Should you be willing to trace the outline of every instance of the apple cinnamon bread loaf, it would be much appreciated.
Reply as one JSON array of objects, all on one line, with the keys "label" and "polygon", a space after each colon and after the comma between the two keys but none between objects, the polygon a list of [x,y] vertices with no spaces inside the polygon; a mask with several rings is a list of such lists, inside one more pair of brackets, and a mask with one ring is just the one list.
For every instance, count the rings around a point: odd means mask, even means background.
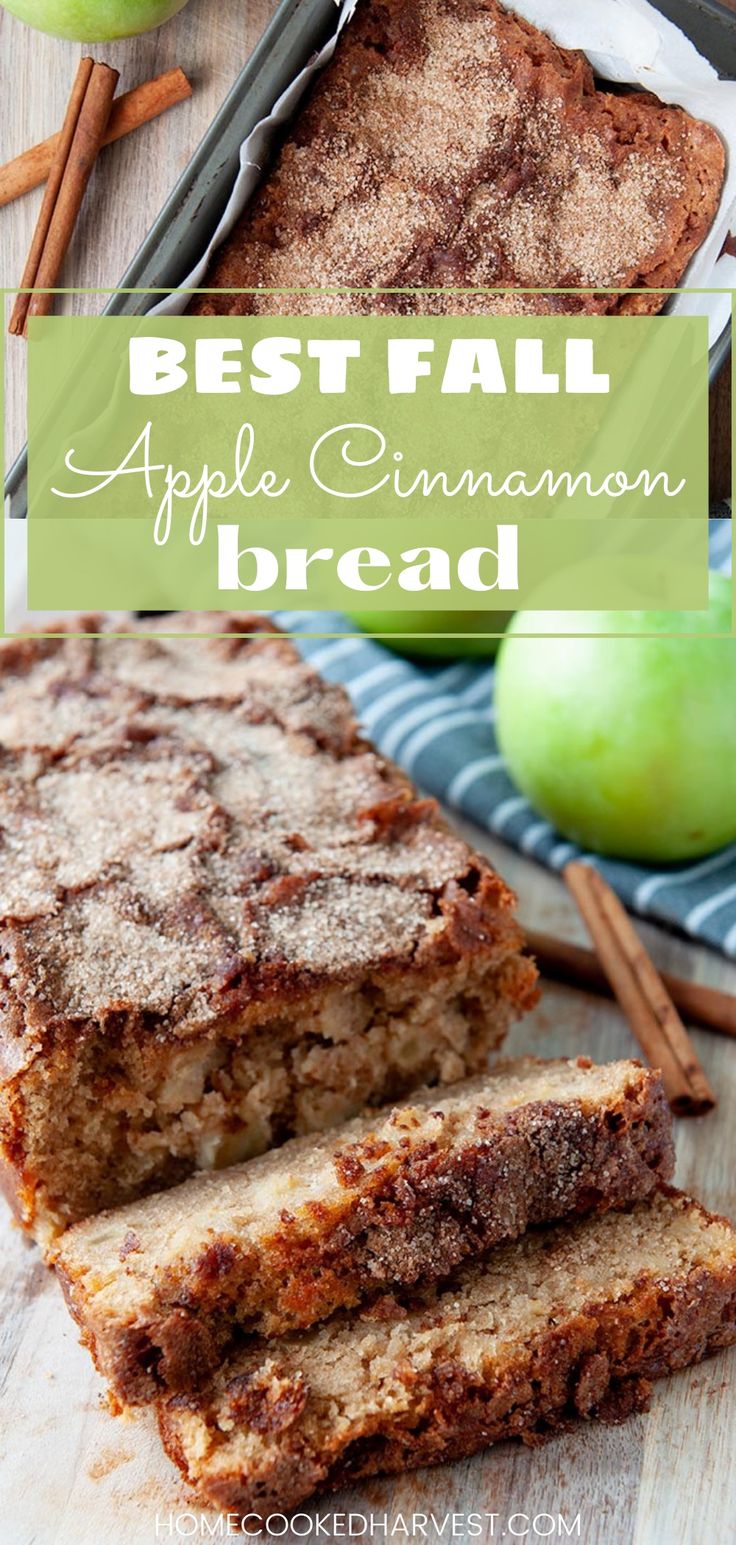
[{"label": "apple cinnamon bread loaf", "polygon": [[[0,646],[0,792],[3,838],[0,854],[0,1168],[21,1222],[48,1241],[73,1220],[180,1181],[195,1170],[234,1163],[297,1134],[325,1129],[370,1105],[400,1097],[419,1084],[446,1083],[481,1070],[511,1021],[535,1001],[535,968],[523,954],[511,894],[491,866],[448,830],[432,802],[419,799],[407,779],[359,738],[347,695],[324,681],[263,618],[201,614],[130,625],[129,636],[10,639]],[[166,637],[180,629],[227,633],[221,639]]]},{"label": "apple cinnamon bread loaf", "polygon": [[[217,255],[203,283],[223,293],[199,296],[190,308],[199,315],[387,312],[428,313],[653,313],[660,309],[706,235],[718,209],[725,168],[725,150],[715,129],[646,92],[601,89],[584,54],[563,49],[512,9],[492,0],[358,0],[357,9],[248,207]],[[292,293],[304,288],[415,289],[414,295]],[[485,295],[436,293],[442,289],[518,291]],[[522,293],[558,289],[579,293]]]}]

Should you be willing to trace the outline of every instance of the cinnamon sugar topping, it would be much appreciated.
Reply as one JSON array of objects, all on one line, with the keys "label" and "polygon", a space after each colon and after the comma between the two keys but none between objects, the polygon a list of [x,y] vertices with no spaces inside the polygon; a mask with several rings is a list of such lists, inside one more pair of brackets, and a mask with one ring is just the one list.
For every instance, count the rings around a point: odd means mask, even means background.
[{"label": "cinnamon sugar topping", "polygon": [[[0,714],[6,750],[0,772],[0,910],[6,981],[31,1026],[55,1019],[149,1013],[179,1033],[202,1027],[257,995],[346,977],[352,971],[408,963],[444,933],[451,953],[454,907],[443,901],[449,885],[469,870],[468,848],[444,829],[431,802],[416,801],[401,775],[359,741],[347,698],[301,662],[291,645],[254,621],[252,634],[241,631],[224,640],[148,638],[61,640],[51,650],[29,641],[6,652],[0,685]],[[504,903],[503,885],[487,871],[485,904],[459,892],[458,914]]]}]

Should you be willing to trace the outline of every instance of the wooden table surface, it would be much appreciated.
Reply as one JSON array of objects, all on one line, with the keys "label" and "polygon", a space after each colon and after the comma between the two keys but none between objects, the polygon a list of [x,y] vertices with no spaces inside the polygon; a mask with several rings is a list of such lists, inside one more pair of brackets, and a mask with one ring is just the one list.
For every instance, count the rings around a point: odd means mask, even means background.
[{"label": "wooden table surface", "polygon": [[[321,1540],[335,1539],[334,1513],[388,1515],[389,1527],[401,1529],[399,1517],[433,1513],[439,1527],[447,1514],[498,1514],[497,1523],[485,1519],[480,1534],[460,1518],[453,1539],[487,1545],[526,1527],[515,1515],[560,1517],[581,1545],[723,1545],[736,1537],[736,1359],[735,1350],[657,1386],[651,1411],[615,1428],[590,1425],[534,1451],[507,1444],[467,1462],[362,1486],[305,1510],[329,1519]],[[112,1418],[105,1405],[102,1384],[80,1346],[57,1285],[17,1231],[1,1224],[3,1249],[0,1277],[0,1388],[7,1417],[2,1438],[0,1537],[13,1545],[150,1545],[168,1537],[170,1517],[196,1516],[199,1539],[218,1523],[214,1514],[203,1514],[162,1452],[147,1413],[132,1419]],[[716,1210],[736,1214],[736,1044],[703,1031],[694,1038],[708,1076],[721,1099],[716,1111],[702,1120],[679,1123],[677,1180]],[[576,991],[549,985],[535,1013],[514,1031],[508,1050],[545,1056],[589,1054],[600,1061],[637,1053],[627,1028],[614,1006]],[[496,842],[481,839],[481,844],[519,892],[522,918],[531,925],[582,939],[584,935],[560,880]],[[736,992],[736,968],[706,950],[644,929],[661,965]],[[447,1524],[443,1533],[427,1537],[437,1545],[452,1545]],[[526,1534],[527,1545],[551,1527],[540,1518],[538,1535]]]},{"label": "wooden table surface", "polygon": [[[454,1539],[576,1538],[588,1545],[666,1545],[736,1538],[736,1353],[674,1378],[656,1391],[652,1412],[613,1429],[590,1426],[534,1452],[506,1446],[478,1459],[411,1477],[374,1483],[308,1512],[371,1511],[401,1533],[400,1516],[432,1513],[426,1538],[443,1542],[452,1538],[450,1514],[485,1514],[480,1534],[459,1518]],[[138,1545],[186,1536],[194,1516],[198,1539],[211,1527],[161,1452],[147,1417],[114,1420],[105,1407],[102,1385],[80,1347],[55,1282],[3,1214],[0,1283],[0,1379],[5,1417],[0,1437],[0,1536],[16,1545]],[[62,277],[63,284],[113,285],[126,266],[268,19],[272,0],[195,0],[179,17],[147,38],[91,50],[121,69],[123,89],[178,62],[195,82],[194,99],[104,153]],[[0,92],[0,157],[5,160],[59,125],[80,48],[32,33],[0,11],[0,56],[13,89]],[[677,1180],[718,1210],[736,1212],[736,1045],[703,1032],[695,1038],[709,1077],[721,1096],[718,1110],[703,1121],[679,1124]],[[636,1051],[616,1008],[568,989],[549,987],[537,1012],[514,1032],[508,1049],[547,1055],[588,1053],[601,1060]],[[560,881],[489,838],[481,843],[520,892],[522,916],[533,926],[584,937]],[[702,949],[645,929],[662,965],[736,992],[736,969]],[[21,272],[41,195],[33,194],[0,212],[1,283],[13,284]],[[8,338],[8,461],[24,439],[24,343]],[[74,306],[93,310],[95,297],[78,297]],[[328,1524],[323,1541],[338,1533]]]}]

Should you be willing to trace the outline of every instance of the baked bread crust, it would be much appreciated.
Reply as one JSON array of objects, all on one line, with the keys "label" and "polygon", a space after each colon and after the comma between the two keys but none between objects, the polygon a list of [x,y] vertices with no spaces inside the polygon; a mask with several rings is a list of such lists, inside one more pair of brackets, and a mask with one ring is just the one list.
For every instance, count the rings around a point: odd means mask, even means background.
[{"label": "baked bread crust", "polygon": [[55,1263],[68,1303],[98,1368],[123,1404],[199,1387],[242,1334],[274,1335],[309,1325],[370,1296],[447,1276],[459,1263],[534,1225],[643,1198],[673,1173],[674,1161],[670,1114],[659,1075],[628,1061],[597,1067],[584,1059],[543,1063],[530,1059],[501,1065],[492,1073],[443,1091],[426,1091],[399,1108],[367,1115],[325,1136],[293,1140],[275,1152],[215,1175],[201,1175],[170,1191],[75,1225],[62,1240]]},{"label": "baked bread crust", "polygon": [[[513,1018],[535,1001],[535,970],[522,951],[511,894],[488,864],[448,831],[433,802],[419,799],[408,780],[360,739],[346,693],[325,683],[264,619],[204,614],[130,626],[129,637],[16,639],[0,647],[3,843],[0,853],[0,1146],[10,1192],[22,1222],[49,1237],[75,1219],[185,1178],[193,1170],[242,1160],[295,1133],[323,1128],[422,1083],[450,1081],[479,1070]],[[166,638],[176,627],[226,632],[225,638]]]},{"label": "baked bread crust", "polygon": [[[600,90],[585,55],[559,48],[538,29],[494,0],[359,0],[358,9],[243,216],[216,256],[205,282],[216,289],[304,287],[507,289],[574,288],[578,295],[241,295],[198,296],[190,308],[196,314],[405,312],[410,313],[654,313],[668,298],[656,290],[677,285],[717,212],[725,168],[724,148],[714,129],[647,93]],[[622,296],[599,292],[617,287],[641,292]]]},{"label": "baked bread crust", "polygon": [[226,1364],[201,1396],[176,1396],[159,1406],[159,1425],[166,1450],[203,1499],[227,1511],[260,1515],[295,1507],[316,1490],[332,1489],[380,1473],[394,1473],[465,1456],[511,1436],[533,1445],[589,1416],[616,1421],[646,1406],[651,1382],[736,1341],[736,1235],[730,1225],[680,1194],[665,1190],[626,1212],[615,1212],[533,1233],[493,1252],[486,1264],[461,1269],[446,1287],[419,1292],[411,1307],[393,1299],[364,1313],[336,1319],[312,1331],[268,1342]]}]

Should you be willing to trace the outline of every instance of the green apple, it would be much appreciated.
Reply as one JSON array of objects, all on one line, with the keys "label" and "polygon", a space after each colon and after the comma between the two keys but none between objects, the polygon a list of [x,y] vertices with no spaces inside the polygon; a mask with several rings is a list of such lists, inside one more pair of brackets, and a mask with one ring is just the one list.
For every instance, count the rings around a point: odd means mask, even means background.
[{"label": "green apple", "polygon": [[[491,657],[496,654],[500,640],[476,635],[491,632],[502,633],[513,613],[505,612],[462,612],[422,611],[384,612],[375,611],[351,613],[351,619],[365,632],[379,637],[393,650],[404,655],[441,659]],[[463,637],[451,638],[432,637],[437,633],[463,633]],[[393,634],[412,635],[406,638],[385,636]]]},{"label": "green apple", "polygon": [[130,36],[156,28],[183,8],[188,0],[3,0],[4,8],[36,29],[64,38],[80,41],[101,41]]},{"label": "green apple", "polygon": [[[496,721],[499,743],[515,782],[536,808],[569,839],[601,853],[653,864],[691,860],[736,839],[736,638],[706,636],[731,630],[731,584],[724,576],[711,575],[709,611],[700,613],[650,612],[518,613],[503,643],[496,671]],[[640,632],[645,637],[565,637],[573,629],[578,633]],[[535,632],[546,636],[521,638],[514,635]]]}]

